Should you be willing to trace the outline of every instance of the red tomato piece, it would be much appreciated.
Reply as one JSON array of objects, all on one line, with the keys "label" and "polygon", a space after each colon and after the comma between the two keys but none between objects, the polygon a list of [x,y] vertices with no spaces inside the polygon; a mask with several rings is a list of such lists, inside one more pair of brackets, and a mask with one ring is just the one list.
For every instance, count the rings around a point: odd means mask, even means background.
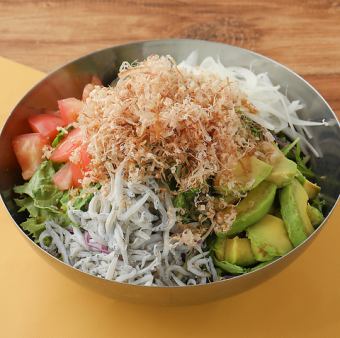
[{"label": "red tomato piece", "polygon": [[72,174],[71,163],[68,162],[59,169],[54,175],[52,179],[55,185],[61,190],[67,190],[71,188],[72,186]]},{"label": "red tomato piece", "polygon": [[89,154],[88,153],[87,149],[88,145],[87,144],[83,144],[81,147],[80,154],[80,161],[81,167],[84,173],[85,172],[88,170],[89,165],[91,161],[91,158]]},{"label": "red tomato piece", "polygon": [[76,121],[81,110],[82,110],[83,106],[83,102],[75,98],[68,98],[66,99],[60,100],[58,101],[58,105],[60,112],[62,118],[66,125]]},{"label": "red tomato piece", "polygon": [[65,124],[61,118],[57,116],[50,114],[41,114],[37,115],[31,116],[28,119],[29,124],[34,132],[40,133],[41,135],[50,139],[52,139],[56,136],[58,132],[57,127],[61,127],[65,125]]},{"label": "red tomato piece", "polygon": [[80,146],[81,146],[82,142],[82,133],[80,129],[76,128],[71,131],[62,141],[53,152],[50,158],[53,161],[58,163],[67,162],[69,159],[73,151]]},{"label": "red tomato piece", "polygon": [[14,152],[22,170],[22,175],[25,180],[30,179],[39,166],[42,160],[43,151],[42,150],[44,146],[48,144],[48,140],[39,133],[30,133],[28,134],[24,134],[17,136],[13,139],[12,144]]},{"label": "red tomato piece", "polygon": [[81,184],[79,180],[81,180],[84,176],[82,171],[81,166],[80,164],[75,164],[70,162],[70,164],[72,175],[72,186],[75,187],[79,187]]},{"label": "red tomato piece", "polygon": [[72,187],[78,187],[81,185],[80,181],[83,177],[83,174],[81,168],[79,164],[75,164],[71,162],[68,162],[62,166],[59,170],[59,171],[54,174],[53,179],[54,184],[61,190],[67,190],[71,188]]}]

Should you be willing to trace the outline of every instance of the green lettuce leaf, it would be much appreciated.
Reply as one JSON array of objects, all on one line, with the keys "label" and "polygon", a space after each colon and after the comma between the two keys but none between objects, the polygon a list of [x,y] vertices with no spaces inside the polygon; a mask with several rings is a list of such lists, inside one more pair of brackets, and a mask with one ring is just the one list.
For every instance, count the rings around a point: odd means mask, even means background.
[{"label": "green lettuce leaf", "polygon": [[19,212],[23,212],[23,211],[27,210],[32,217],[37,217],[39,214],[39,209],[34,205],[34,201],[32,197],[28,196],[20,199],[16,199],[14,200],[16,204],[20,207]]},{"label": "green lettuce leaf", "polygon": [[29,199],[26,195],[20,202],[17,198],[16,202],[20,207],[28,210],[31,214],[30,209],[33,213],[32,216],[36,218],[36,213],[33,209],[33,206],[40,209],[46,209],[53,213],[58,213],[58,209],[57,205],[59,201],[63,194],[53,183],[52,178],[55,173],[55,169],[54,169],[51,161],[46,161],[41,164],[39,168],[32,177],[30,181],[20,186],[16,186],[14,189],[15,193],[27,195],[32,199]]},{"label": "green lettuce leaf", "polygon": [[65,192],[60,191],[53,183],[52,178],[55,172],[52,162],[48,161],[44,161],[32,177],[30,181],[20,186],[15,186],[14,191],[22,197],[15,199],[16,204],[20,207],[19,212],[27,211],[30,214],[26,221],[21,224],[21,227],[32,235],[37,240],[40,234],[45,228],[44,224],[46,220],[53,220],[62,226],[66,226],[72,223],[71,222],[67,215],[67,208],[62,208],[61,200]]},{"label": "green lettuce leaf", "polygon": [[35,240],[37,240],[42,232],[45,230],[45,220],[42,219],[38,217],[30,217],[19,225],[31,235],[33,236]]},{"label": "green lettuce leaf", "polygon": [[77,210],[83,210],[87,207],[93,196],[93,193],[89,193],[85,194],[80,193],[80,197],[79,195],[72,204],[73,208]]},{"label": "green lettuce leaf", "polygon": [[[14,191],[21,197],[14,200],[19,208],[19,212],[28,212],[29,216],[26,221],[21,224],[21,227],[34,237],[35,240],[38,240],[39,236],[44,229],[46,220],[52,220],[62,226],[74,225],[67,215],[68,207],[69,202],[74,209],[81,210],[86,209],[94,194],[85,189],[74,191],[71,198],[69,191],[60,191],[54,184],[52,178],[56,171],[55,166],[49,161],[44,161],[29,181],[20,186],[15,186]],[[94,187],[100,188],[100,184]]]},{"label": "green lettuce leaf", "polygon": [[[80,189],[77,196],[71,198],[68,191],[64,192],[64,193],[60,200],[61,205],[61,209],[67,211],[67,205],[70,201],[70,203],[73,209],[85,211],[88,206],[89,202],[90,202],[94,195],[93,193],[88,191],[88,189]],[[100,185],[98,184],[94,186],[99,189]]]}]

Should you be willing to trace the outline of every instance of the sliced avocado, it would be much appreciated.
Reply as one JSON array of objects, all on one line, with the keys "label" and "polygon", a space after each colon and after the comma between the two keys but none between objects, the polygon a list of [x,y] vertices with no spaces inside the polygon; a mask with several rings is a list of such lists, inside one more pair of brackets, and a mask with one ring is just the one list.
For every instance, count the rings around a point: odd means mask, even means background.
[{"label": "sliced avocado", "polygon": [[261,261],[268,261],[275,257],[281,256],[293,249],[293,247],[290,241],[283,221],[279,218],[268,214],[262,218],[259,222],[247,228],[247,236],[251,243],[251,247],[255,256],[256,260]]},{"label": "sliced avocado", "polygon": [[278,160],[274,163],[272,172],[266,180],[275,184],[280,188],[285,186],[291,182],[293,178],[297,175],[297,164],[294,162],[288,159],[284,156],[283,155],[278,158]]},{"label": "sliced avocado", "polygon": [[231,239],[223,237],[217,237],[212,247],[215,254],[216,259],[220,261],[226,261],[230,263],[235,265],[246,266],[254,264],[256,261],[252,251],[249,239],[245,238],[239,238],[237,236]]},{"label": "sliced avocado", "polygon": [[[242,158],[232,171],[232,176],[236,178],[236,188],[240,193],[244,193],[255,188],[264,180],[269,176],[272,170],[272,166],[260,160],[254,156]],[[235,193],[229,190],[225,183],[228,180],[222,172],[220,175],[216,175],[214,182],[214,186],[217,191],[221,194],[227,197],[227,199],[231,201],[235,199]]]},{"label": "sliced avocado", "polygon": [[309,199],[314,199],[319,193],[321,189],[317,184],[313,183],[306,179],[303,184],[303,188],[304,188],[308,195]]},{"label": "sliced avocado", "polygon": [[238,204],[236,208],[237,212],[237,216],[230,229],[227,233],[228,237],[239,233],[245,230],[249,226],[255,223],[260,220],[263,216],[267,214],[271,207],[272,206],[277,188],[275,184],[268,182],[264,181],[254,189],[250,191],[246,197]]},{"label": "sliced avocado", "polygon": [[225,256],[225,238],[217,237],[214,243],[212,248],[214,252],[216,257],[219,261],[223,261]]},{"label": "sliced avocado", "polygon": [[308,204],[307,207],[307,213],[312,224],[315,227],[321,224],[324,219],[324,217],[322,213],[316,208]]},{"label": "sliced avocado", "polygon": [[253,265],[256,261],[256,260],[252,251],[249,239],[247,238],[240,238],[236,236],[235,238],[225,240],[225,252],[224,259],[230,263],[241,266],[246,266]]},{"label": "sliced avocado", "polygon": [[300,183],[295,179],[290,184],[282,189],[280,193],[280,198],[281,212],[290,240],[295,247],[305,240],[314,230],[310,220],[308,216],[307,211],[308,196],[306,192]]},{"label": "sliced avocado", "polygon": [[215,257],[214,260],[214,265],[218,267],[224,271],[233,274],[242,274],[248,271],[248,269],[242,267],[228,262],[226,261],[218,261]]}]

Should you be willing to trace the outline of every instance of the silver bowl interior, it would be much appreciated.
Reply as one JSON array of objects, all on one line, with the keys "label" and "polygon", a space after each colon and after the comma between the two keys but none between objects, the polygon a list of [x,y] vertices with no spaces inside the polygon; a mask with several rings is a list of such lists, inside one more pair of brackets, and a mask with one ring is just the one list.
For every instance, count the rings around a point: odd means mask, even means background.
[{"label": "silver bowl interior", "polygon": [[[82,90],[85,84],[89,82],[93,74],[99,76],[106,86],[116,78],[120,64],[124,61],[142,60],[151,54],[171,55],[179,62],[190,54],[193,50],[197,50],[201,60],[208,56],[218,57],[224,65],[230,65],[251,67],[256,73],[267,72],[275,85],[279,84],[282,90],[287,93],[290,99],[299,99],[305,106],[300,115],[306,119],[319,121],[323,119],[337,121],[330,127],[310,127],[309,131],[313,136],[312,143],[318,151],[322,152],[322,158],[317,158],[311,154],[311,165],[317,176],[317,181],[322,189],[322,195],[327,200],[326,213],[328,215],[337,202],[340,190],[340,138],[339,125],[336,117],[329,106],[316,90],[300,77],[285,67],[270,59],[251,51],[219,43],[195,40],[160,40],[158,41],[139,42],[110,48],[95,52],[69,63],[50,74],[28,92],[11,113],[2,130],[0,138],[0,190],[1,196],[9,212],[17,225],[25,218],[24,214],[18,212],[13,200],[13,186],[23,183],[19,168],[11,147],[11,140],[15,136],[30,130],[27,123],[27,117],[48,110],[57,108],[57,100],[68,97],[81,97]],[[309,239],[286,256],[262,269],[253,273],[228,280],[210,284],[208,288],[192,287],[184,288],[197,291],[188,291],[188,297],[183,297],[184,293],[173,290],[164,295],[163,299],[155,302],[162,303],[170,303],[197,302],[211,300],[237,292],[257,283],[276,271],[289,262],[288,256],[296,255],[322,228],[323,223],[319,228]],[[133,300],[138,299],[143,302],[151,302],[150,293],[137,291],[125,296],[119,295],[120,291],[111,291],[119,283],[95,280],[92,276],[93,286],[98,290],[105,282],[105,289],[111,289],[107,294]],[[83,274],[76,270],[68,267],[62,267],[62,263],[53,258],[49,257],[56,267],[64,271],[72,269],[72,276]],[[133,288],[140,290],[146,287],[128,287],[129,291]],[[213,285],[220,284],[215,290]],[[43,257],[50,256],[44,252]],[[43,253],[42,249],[38,249],[39,253]],[[32,240],[25,234],[28,239],[34,244]],[[240,282],[247,280],[247,284]]]}]

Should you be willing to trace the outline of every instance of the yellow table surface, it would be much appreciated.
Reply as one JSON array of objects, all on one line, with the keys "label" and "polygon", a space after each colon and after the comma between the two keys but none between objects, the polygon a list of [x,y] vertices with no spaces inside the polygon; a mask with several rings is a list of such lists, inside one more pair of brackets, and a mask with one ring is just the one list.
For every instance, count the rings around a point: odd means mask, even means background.
[{"label": "yellow table surface", "polygon": [[[53,269],[32,250],[29,244],[19,233],[2,205],[0,209],[1,242],[0,249],[0,336],[33,338],[114,337],[162,338],[201,337],[323,337],[327,338],[340,337],[340,275],[339,228],[340,206],[336,209],[327,225],[307,250],[286,269],[271,279],[256,287],[236,296],[213,303],[178,308],[154,307],[129,304],[106,298],[91,291],[66,278]],[[14,105],[32,85],[45,74],[0,57],[0,118],[2,123]]]}]

